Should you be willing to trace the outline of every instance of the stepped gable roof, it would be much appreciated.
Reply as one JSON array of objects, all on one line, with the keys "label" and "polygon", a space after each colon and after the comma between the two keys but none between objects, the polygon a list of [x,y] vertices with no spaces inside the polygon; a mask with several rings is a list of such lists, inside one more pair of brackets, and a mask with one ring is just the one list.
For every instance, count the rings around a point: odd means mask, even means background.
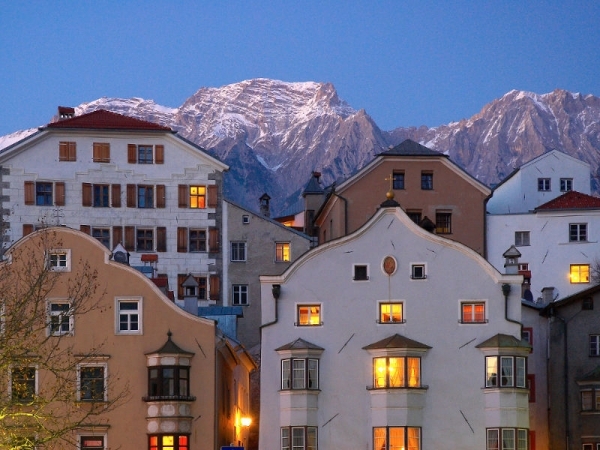
[{"label": "stepped gable roof", "polygon": [[301,338],[299,338],[294,341],[275,349],[275,351],[290,350],[312,349],[313,350],[325,350],[321,347],[307,341]]},{"label": "stepped gable roof", "polygon": [[164,131],[173,132],[172,128],[155,123],[134,118],[109,111],[101,109],[95,111],[68,119],[60,120],[56,122],[49,123],[45,128],[56,129],[97,129],[120,130]]},{"label": "stepped gable roof", "polygon": [[537,207],[535,211],[561,210],[567,209],[600,209],[600,198],[574,191],[570,191]]},{"label": "stepped gable roof", "polygon": [[403,140],[403,142],[396,146],[391,148],[384,152],[378,154],[377,156],[427,156],[444,157],[448,158],[448,155],[439,152],[428,148],[410,139]]},{"label": "stepped gable roof", "polygon": [[159,349],[153,352],[146,353],[147,355],[154,354],[176,354],[193,356],[194,353],[183,350],[178,345],[173,342],[171,338],[172,334],[170,329],[167,334],[168,338],[166,343]]},{"label": "stepped gable roof", "polygon": [[430,349],[431,347],[425,344],[419,342],[400,335],[395,333],[394,335],[363,347],[363,349],[367,350],[386,349],[396,348],[405,349]]}]

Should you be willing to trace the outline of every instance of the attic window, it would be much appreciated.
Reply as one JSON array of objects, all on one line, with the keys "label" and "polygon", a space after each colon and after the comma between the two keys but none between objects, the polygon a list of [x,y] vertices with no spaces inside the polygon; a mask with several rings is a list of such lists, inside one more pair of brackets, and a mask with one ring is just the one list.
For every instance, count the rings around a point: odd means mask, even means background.
[{"label": "attic window", "polygon": [[588,298],[584,298],[582,302],[582,310],[593,310],[594,303],[593,302],[593,298],[589,297]]},{"label": "attic window", "polygon": [[368,266],[366,265],[360,265],[356,264],[355,266],[354,264],[354,271],[353,280],[358,281],[364,281],[369,280],[368,271]]},{"label": "attic window", "polygon": [[242,218],[242,223],[245,224],[249,224],[250,220],[249,215],[243,215]]}]

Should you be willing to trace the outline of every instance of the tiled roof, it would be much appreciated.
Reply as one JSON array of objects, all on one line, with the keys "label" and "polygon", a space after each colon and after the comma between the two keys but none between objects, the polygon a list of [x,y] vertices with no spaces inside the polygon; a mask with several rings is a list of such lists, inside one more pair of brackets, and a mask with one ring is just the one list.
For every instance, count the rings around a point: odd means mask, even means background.
[{"label": "tiled roof", "polygon": [[572,209],[593,209],[600,208],[600,198],[574,191],[569,191],[562,195],[539,206],[535,209],[536,211],[545,210]]},{"label": "tiled roof", "polygon": [[411,156],[426,156],[445,157],[449,157],[442,153],[435,151],[416,142],[410,139],[405,139],[402,143],[379,154],[377,156],[383,155],[390,156],[400,155]]},{"label": "tiled roof", "polygon": [[323,348],[317,345],[311,343],[300,338],[299,338],[294,341],[275,349],[276,351],[289,350],[311,349],[314,350],[323,350]]},{"label": "tiled roof", "polygon": [[498,334],[477,345],[476,344],[476,348],[530,348],[530,345],[526,341],[520,340],[510,335],[502,334]]},{"label": "tiled roof", "polygon": [[126,116],[105,110],[98,110],[85,114],[68,119],[61,120],[50,123],[45,127],[49,128],[72,129],[99,129],[122,130],[146,130],[165,131],[172,132],[171,128],[154,123]]},{"label": "tiled roof", "polygon": [[425,344],[419,342],[400,335],[396,334],[371,344],[362,348],[366,350],[384,349],[389,348],[412,349],[430,349],[431,347]]},{"label": "tiled roof", "polygon": [[172,341],[171,337],[172,335],[171,330],[167,334],[168,338],[165,344],[159,349],[153,352],[147,353],[147,355],[152,354],[174,354],[189,355],[193,357],[194,353],[185,351]]}]

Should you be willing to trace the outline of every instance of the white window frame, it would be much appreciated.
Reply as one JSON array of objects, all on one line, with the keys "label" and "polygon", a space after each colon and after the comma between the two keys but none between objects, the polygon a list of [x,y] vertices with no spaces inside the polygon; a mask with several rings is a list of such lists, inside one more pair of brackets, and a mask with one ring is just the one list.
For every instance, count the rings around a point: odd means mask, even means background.
[{"label": "white window frame", "polygon": [[[247,284],[232,284],[232,306],[249,306],[249,288]],[[236,304],[236,296],[238,300]],[[244,299],[244,301],[240,300]]]},{"label": "white window frame", "polygon": [[250,222],[250,216],[248,215],[243,215],[242,218],[242,223],[245,224],[249,224]]},{"label": "white window frame", "polygon": [[573,190],[573,178],[560,178],[560,191],[563,192],[568,192]]},{"label": "white window frame", "polygon": [[[143,334],[143,297],[115,297],[115,334],[120,335],[139,335]],[[130,312],[124,312],[124,314],[131,315],[137,313],[138,325],[138,330],[133,330],[129,329],[125,330],[120,330],[120,320],[121,312],[120,305],[123,303],[137,303],[139,307],[135,310],[123,310],[126,311],[132,311]],[[128,320],[128,327],[132,324],[131,320]]]},{"label": "white window frame", "polygon": [[[323,305],[320,303],[309,303],[307,304],[296,304],[296,320],[295,325],[299,327],[308,327],[323,326]],[[308,317],[308,323],[304,324],[300,324],[300,308],[309,308]],[[318,313],[316,313],[318,319],[318,323],[311,323],[311,319],[313,316],[309,309],[314,307],[318,307]]]},{"label": "white window frame", "polygon": [[71,272],[71,249],[52,249],[47,252],[46,259],[46,263],[49,270],[55,272]]},{"label": "white window frame", "polygon": [[542,177],[537,179],[538,191],[541,192],[550,192],[551,190],[551,179],[549,178]]},{"label": "white window frame", "polygon": [[[276,247],[275,262],[291,262],[291,243],[289,242],[276,242]],[[287,245],[287,259],[285,259],[285,251]]]},{"label": "white window frame", "polygon": [[[422,280],[427,279],[427,264],[418,262],[419,263],[411,263],[410,266],[410,278],[413,280]],[[416,276],[416,273],[419,269],[423,270],[421,276]]]},{"label": "white window frame", "polygon": [[569,242],[588,242],[588,230],[587,223],[569,223]]},{"label": "white window frame", "polygon": [[[485,357],[485,388],[501,388],[499,389],[514,388],[523,389],[527,388],[527,359],[525,356],[505,355],[490,355]],[[488,361],[495,362],[495,378],[492,379],[489,375],[489,368],[494,366],[488,365]],[[502,368],[507,366],[510,370],[507,376],[503,376]],[[520,360],[523,365],[518,365]]]},{"label": "white window frame", "polygon": [[281,390],[319,390],[319,358],[307,357],[291,357],[281,359]]},{"label": "white window frame", "polygon": [[515,231],[515,246],[519,247],[520,246],[530,246],[530,231]]},{"label": "white window frame", "polygon": [[[488,323],[488,314],[487,301],[483,299],[480,300],[476,299],[471,300],[461,300],[459,303],[459,323],[471,325],[476,324],[484,324]],[[468,321],[464,320],[463,308],[468,305],[474,306],[479,305],[483,305],[484,310],[483,319],[482,321],[472,320]],[[474,308],[473,310],[472,318],[475,318],[474,312]]]},{"label": "white window frame", "polygon": [[[230,241],[230,261],[235,262],[247,262],[247,243],[244,241]],[[241,258],[239,254],[240,252],[240,248],[236,248],[234,252],[234,245],[239,246],[241,245],[241,248],[243,248],[243,258]]]},{"label": "white window frame", "polygon": [[[383,301],[378,303],[378,316],[377,323],[382,324],[396,324],[405,323],[404,313],[404,303],[401,301]],[[391,307],[389,313],[390,320],[383,320],[382,317],[383,315],[382,308],[387,306]],[[400,320],[391,320],[398,314],[394,314],[392,310],[391,310],[393,306],[400,306]]]},{"label": "white window frame", "polygon": [[[89,363],[81,363],[77,364],[77,400],[83,402],[87,403],[102,402],[106,402],[108,398],[107,379],[108,381],[108,364],[105,362],[91,362]],[[81,399],[81,370],[90,367],[103,367],[103,400],[93,399]]]},{"label": "white window frame", "polygon": [[[55,336],[74,335],[74,315],[72,309],[72,302],[66,299],[47,299],[47,336]],[[60,329],[57,331],[53,331],[54,325],[58,325],[62,328],[63,322],[62,317],[68,317],[68,330],[64,331]],[[66,312],[60,311],[52,311],[52,305],[68,305]],[[58,324],[54,324],[52,321],[52,317],[59,317],[60,319]]]}]

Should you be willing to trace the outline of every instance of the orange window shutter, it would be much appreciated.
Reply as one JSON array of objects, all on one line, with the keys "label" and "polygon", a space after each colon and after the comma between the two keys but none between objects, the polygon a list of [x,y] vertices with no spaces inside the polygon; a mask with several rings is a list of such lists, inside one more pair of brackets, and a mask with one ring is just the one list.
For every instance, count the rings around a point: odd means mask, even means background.
[{"label": "orange window shutter", "polygon": [[92,184],[90,183],[82,183],[82,206],[86,207],[90,207],[92,204]]},{"label": "orange window shutter", "polygon": [[211,208],[216,208],[218,204],[218,186],[216,185],[209,185],[208,188],[208,207]]},{"label": "orange window shutter", "polygon": [[155,163],[158,164],[164,164],[164,145],[156,145],[155,148]]},{"label": "orange window shutter", "polygon": [[34,225],[32,224],[23,224],[22,228],[23,230],[23,236],[26,236],[34,232]]},{"label": "orange window shutter", "polygon": [[183,274],[178,274],[177,279],[177,295],[178,299],[183,299],[184,297],[184,289],[183,284],[187,278],[187,275]]},{"label": "orange window shutter", "polygon": [[218,275],[211,275],[210,278],[210,299],[213,300],[217,300],[219,299],[220,291],[220,279]]},{"label": "orange window shutter", "polygon": [[80,231],[81,231],[89,235],[90,233],[91,235],[91,226],[89,225],[80,225]]},{"label": "orange window shutter", "polygon": [[135,249],[135,227],[131,226],[125,226],[125,238],[124,247],[129,251],[134,251]]},{"label": "orange window shutter", "polygon": [[137,190],[135,184],[128,184],[127,187],[127,207],[130,207],[135,208],[137,205],[136,199],[137,201],[136,194]]},{"label": "orange window shutter", "polygon": [[111,203],[112,207],[121,207],[121,185],[119,184],[113,184],[111,187]]},{"label": "orange window shutter", "polygon": [[24,184],[24,201],[25,205],[34,205],[35,203],[35,183],[32,181],[25,181]]},{"label": "orange window shutter", "polygon": [[68,161],[68,142],[60,142],[59,145],[59,161]]},{"label": "orange window shutter", "polygon": [[128,163],[136,164],[137,160],[137,145],[133,144],[128,144]]},{"label": "orange window shutter", "polygon": [[177,252],[178,252],[182,253],[187,252],[187,241],[188,229],[185,227],[178,227],[177,230]]},{"label": "orange window shutter", "polygon": [[179,185],[178,188],[178,206],[181,208],[187,208],[188,206],[188,186],[186,185]]},{"label": "orange window shutter", "polygon": [[157,227],[157,251],[160,252],[166,252],[167,250],[167,236],[166,227]]},{"label": "orange window shutter", "polygon": [[65,204],[65,183],[63,182],[56,182],[55,185],[55,205],[58,206],[64,206]]},{"label": "orange window shutter", "polygon": [[209,252],[218,252],[219,250],[219,230],[216,228],[209,228]]},{"label": "orange window shutter", "polygon": [[166,206],[166,189],[165,185],[157,185],[156,188],[156,207],[159,208],[165,208]]},{"label": "orange window shutter", "polygon": [[103,162],[110,162],[110,145],[109,143],[105,143],[102,147],[101,157]]},{"label": "orange window shutter", "polygon": [[113,229],[113,244],[115,247],[118,243],[119,244],[123,245],[123,228],[120,226],[114,226]]},{"label": "orange window shutter", "polygon": [[93,143],[93,162],[101,162],[101,144],[97,143]]}]

